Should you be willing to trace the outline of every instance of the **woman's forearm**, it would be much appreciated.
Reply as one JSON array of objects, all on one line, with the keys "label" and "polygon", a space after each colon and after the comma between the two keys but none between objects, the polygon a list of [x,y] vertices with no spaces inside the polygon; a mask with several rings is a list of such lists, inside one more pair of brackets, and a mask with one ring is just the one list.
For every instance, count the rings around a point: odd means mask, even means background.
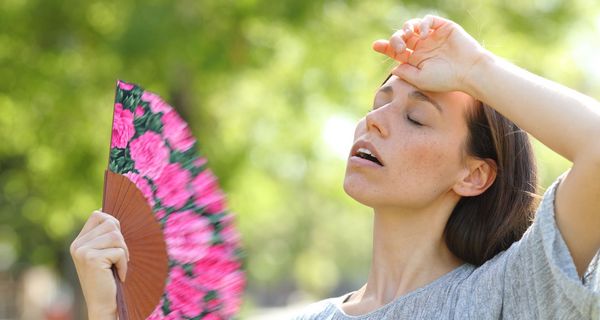
[{"label": "woman's forearm", "polygon": [[88,319],[91,320],[116,320],[117,318],[115,314],[114,313],[110,313],[92,310],[88,310]]},{"label": "woman's forearm", "polygon": [[596,100],[556,83],[533,74],[487,52],[483,52],[480,60],[465,79],[467,93],[491,106],[546,145],[572,162],[581,157],[589,158],[590,154],[600,159],[600,125],[600,104]]}]

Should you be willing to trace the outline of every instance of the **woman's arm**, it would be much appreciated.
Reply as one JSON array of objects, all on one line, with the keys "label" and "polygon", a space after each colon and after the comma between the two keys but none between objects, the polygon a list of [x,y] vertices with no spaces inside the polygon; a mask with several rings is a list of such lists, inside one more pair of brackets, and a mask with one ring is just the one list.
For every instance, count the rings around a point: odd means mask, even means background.
[{"label": "woman's arm", "polygon": [[112,320],[117,319],[116,286],[111,268],[114,263],[117,267],[119,278],[124,282],[127,272],[127,262],[129,253],[120,230],[119,220],[110,215],[96,210],[86,222],[80,233],[71,245],[70,250],[78,275],[88,310],[88,316],[90,320]]},{"label": "woman's arm", "polygon": [[593,99],[570,89],[530,73],[499,58],[484,49],[458,25],[451,21],[433,16],[408,21],[402,30],[394,34],[389,41],[381,40],[374,43],[374,49],[402,62],[392,73],[423,90],[432,91],[462,91],[491,106],[555,151],[573,162],[573,167],[559,187],[556,197],[556,218],[558,226],[573,258],[578,272],[581,277],[600,245],[600,104]]},{"label": "woman's arm", "polygon": [[[493,107],[549,147],[569,160],[573,162],[573,167],[567,174],[557,190],[555,206],[557,225],[568,247],[580,277],[585,273],[587,267],[600,246],[600,106],[597,101],[570,89],[516,67],[490,55],[480,62],[468,80],[469,94]],[[475,79],[485,79],[480,82]]]}]

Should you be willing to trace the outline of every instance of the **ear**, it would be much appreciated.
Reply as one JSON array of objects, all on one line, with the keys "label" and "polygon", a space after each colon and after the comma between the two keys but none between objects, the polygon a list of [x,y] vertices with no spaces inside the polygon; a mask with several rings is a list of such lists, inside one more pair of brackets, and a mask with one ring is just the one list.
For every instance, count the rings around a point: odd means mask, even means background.
[{"label": "ear", "polygon": [[497,172],[497,166],[495,161],[491,159],[487,159],[469,158],[467,162],[465,169],[459,181],[453,186],[453,190],[459,195],[467,197],[476,196],[483,193],[492,185],[495,180]]}]

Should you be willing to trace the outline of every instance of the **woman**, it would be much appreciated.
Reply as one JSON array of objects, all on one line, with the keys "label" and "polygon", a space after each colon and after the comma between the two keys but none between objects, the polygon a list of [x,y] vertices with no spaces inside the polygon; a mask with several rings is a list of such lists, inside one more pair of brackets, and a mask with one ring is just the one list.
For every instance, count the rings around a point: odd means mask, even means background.
[{"label": "woman", "polygon": [[[597,254],[600,241],[600,143],[589,138],[600,136],[600,112],[598,102],[506,63],[485,50],[458,25],[441,17],[427,16],[409,21],[388,40],[375,41],[374,49],[400,62],[375,96],[373,109],[358,123],[345,177],[344,189],[354,199],[374,209],[374,226],[372,266],[367,282],[362,288],[341,297],[324,300],[308,307],[298,319],[600,319],[600,295],[596,275]],[[116,319],[115,291],[110,266],[115,263],[123,280],[126,274],[127,249],[115,219],[101,212],[94,212],[70,248],[88,306],[90,319]],[[532,226],[536,186],[535,167],[527,137],[521,127],[573,163],[573,168],[558,179],[545,193]]]},{"label": "woman", "polygon": [[[591,262],[600,247],[600,141],[592,138],[600,136],[600,107],[597,101],[508,64],[485,50],[456,23],[439,17],[428,16],[410,20],[388,40],[375,41],[373,49],[400,62],[375,96],[373,109],[357,124],[343,188],[354,199],[374,209],[373,258],[367,284],[354,292],[311,305],[298,319],[600,319],[600,291],[597,280],[597,259]],[[572,162],[572,169],[559,178],[545,193],[532,226],[536,184],[535,167],[527,135],[520,127]]]}]

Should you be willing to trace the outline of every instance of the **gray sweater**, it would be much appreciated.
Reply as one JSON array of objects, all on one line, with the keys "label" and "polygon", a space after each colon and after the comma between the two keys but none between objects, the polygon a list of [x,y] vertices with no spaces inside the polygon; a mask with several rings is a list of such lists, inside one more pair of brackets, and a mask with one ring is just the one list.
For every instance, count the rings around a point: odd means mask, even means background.
[{"label": "gray sweater", "polygon": [[456,319],[589,319],[600,320],[600,276],[599,257],[600,253],[596,255],[583,279],[579,279],[574,263],[566,245],[557,227],[554,215],[554,201],[556,188],[561,178],[559,178],[545,193],[542,201],[538,207],[535,220],[520,240],[479,267],[468,264],[464,264],[427,285],[397,298],[389,303],[367,314],[359,316],[349,316],[342,311],[340,306],[348,295],[319,301],[307,307],[296,319],[300,320],[317,319],[360,319],[364,320],[385,319],[433,319],[437,320]]}]

